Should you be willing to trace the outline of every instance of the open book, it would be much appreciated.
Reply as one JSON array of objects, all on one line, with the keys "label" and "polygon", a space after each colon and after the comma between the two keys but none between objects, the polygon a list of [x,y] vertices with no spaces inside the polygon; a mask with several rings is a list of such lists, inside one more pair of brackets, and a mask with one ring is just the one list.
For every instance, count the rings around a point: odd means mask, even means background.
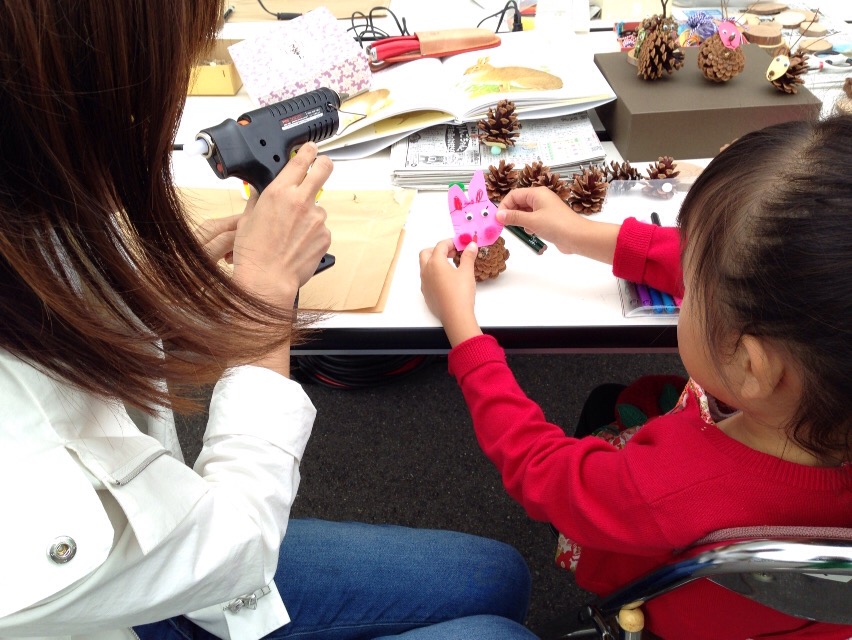
[{"label": "open book", "polygon": [[398,64],[374,73],[369,90],[343,102],[340,109],[340,126],[338,134],[318,145],[325,152],[339,150],[331,157],[352,158],[365,156],[389,145],[410,133],[436,124],[472,122],[479,120],[501,99],[513,100],[518,116],[541,118],[584,111],[615,99],[614,93],[587,53],[571,37],[557,55],[533,32],[500,34],[502,42],[498,47],[460,54],[441,59],[429,58]]}]

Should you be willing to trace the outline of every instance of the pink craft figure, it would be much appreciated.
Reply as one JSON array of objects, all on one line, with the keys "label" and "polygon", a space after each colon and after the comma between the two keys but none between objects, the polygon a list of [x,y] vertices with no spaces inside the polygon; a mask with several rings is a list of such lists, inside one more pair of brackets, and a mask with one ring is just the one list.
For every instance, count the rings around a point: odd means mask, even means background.
[{"label": "pink craft figure", "polygon": [[501,234],[503,226],[496,218],[497,206],[488,199],[483,171],[479,170],[473,174],[466,194],[459,185],[452,185],[448,192],[448,202],[454,229],[454,242],[456,250],[461,251],[473,240],[479,247],[493,244]]}]

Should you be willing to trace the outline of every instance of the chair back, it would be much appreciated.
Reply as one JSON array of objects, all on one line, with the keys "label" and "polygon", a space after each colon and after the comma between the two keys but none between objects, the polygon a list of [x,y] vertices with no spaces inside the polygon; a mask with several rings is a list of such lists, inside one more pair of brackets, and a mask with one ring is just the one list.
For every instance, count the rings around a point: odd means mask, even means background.
[{"label": "chair back", "polygon": [[698,578],[706,578],[743,596],[792,616],[828,623],[852,625],[852,529],[808,527],[749,527],[719,530],[699,541],[671,562],[630,584],[597,603],[597,609],[604,615],[612,615],[633,602],[640,604]]}]

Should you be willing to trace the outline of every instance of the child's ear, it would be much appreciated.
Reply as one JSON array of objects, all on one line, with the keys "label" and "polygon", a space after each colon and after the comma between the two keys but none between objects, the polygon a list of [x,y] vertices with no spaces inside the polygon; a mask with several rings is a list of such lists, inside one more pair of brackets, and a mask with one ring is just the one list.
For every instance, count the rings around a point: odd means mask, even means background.
[{"label": "child's ear", "polygon": [[766,400],[772,396],[783,379],[787,365],[786,361],[779,349],[769,341],[750,335],[745,335],[741,339],[736,360],[737,366],[741,368],[740,387],[740,393],[743,398],[751,400]]}]

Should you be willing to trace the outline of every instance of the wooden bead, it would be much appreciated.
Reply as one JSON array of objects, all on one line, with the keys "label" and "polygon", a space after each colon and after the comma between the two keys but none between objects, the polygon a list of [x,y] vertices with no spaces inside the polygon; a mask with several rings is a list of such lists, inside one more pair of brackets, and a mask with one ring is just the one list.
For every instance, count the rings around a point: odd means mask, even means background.
[{"label": "wooden bead", "polygon": [[618,612],[618,624],[625,632],[632,633],[636,633],[641,632],[644,628],[644,614],[640,608],[631,609],[623,608]]}]

